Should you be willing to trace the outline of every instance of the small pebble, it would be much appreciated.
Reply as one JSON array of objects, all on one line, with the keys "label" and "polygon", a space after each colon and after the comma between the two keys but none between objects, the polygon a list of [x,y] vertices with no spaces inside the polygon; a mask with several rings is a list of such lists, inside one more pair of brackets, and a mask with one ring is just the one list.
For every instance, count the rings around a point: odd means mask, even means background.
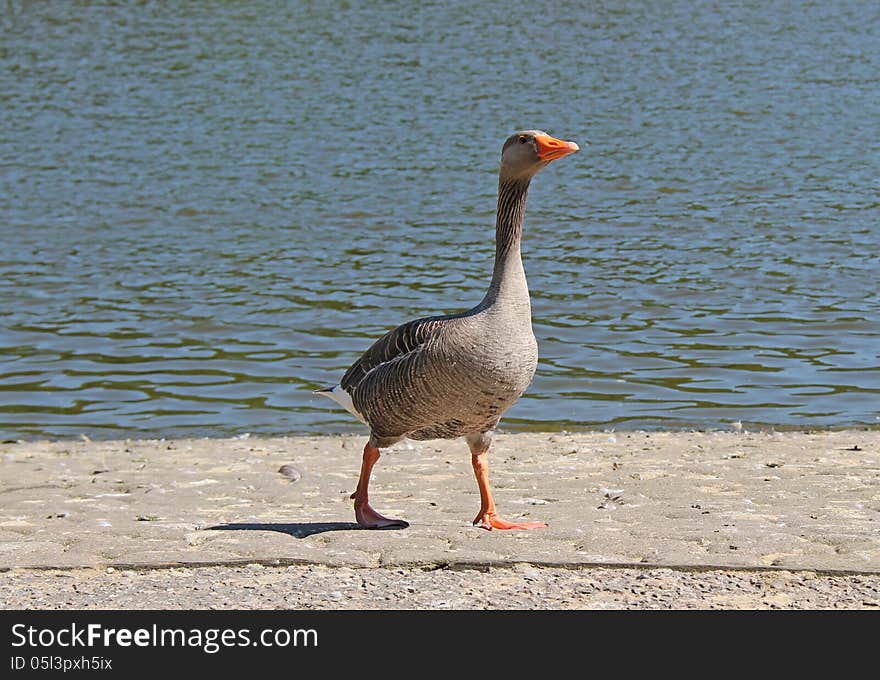
[{"label": "small pebble", "polygon": [[281,475],[288,478],[291,482],[295,482],[299,480],[302,476],[300,472],[291,464],[285,464],[280,467],[278,471]]}]

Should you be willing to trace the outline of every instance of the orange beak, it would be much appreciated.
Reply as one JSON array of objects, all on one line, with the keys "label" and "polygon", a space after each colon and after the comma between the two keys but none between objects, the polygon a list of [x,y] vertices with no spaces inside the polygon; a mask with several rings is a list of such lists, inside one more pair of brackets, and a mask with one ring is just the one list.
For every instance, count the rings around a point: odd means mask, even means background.
[{"label": "orange beak", "polygon": [[552,161],[579,150],[579,146],[575,142],[562,140],[554,138],[548,135],[536,135],[535,139],[537,143],[538,151],[538,156],[541,161]]}]

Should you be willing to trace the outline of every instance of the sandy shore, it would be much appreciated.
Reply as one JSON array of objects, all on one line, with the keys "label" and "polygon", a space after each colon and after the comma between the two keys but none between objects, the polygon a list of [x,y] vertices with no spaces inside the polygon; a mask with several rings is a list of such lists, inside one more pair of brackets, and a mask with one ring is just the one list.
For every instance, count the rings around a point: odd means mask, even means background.
[{"label": "sandy shore", "polygon": [[0,608],[476,608],[751,607],[870,608],[880,606],[880,431],[801,433],[642,432],[500,435],[492,452],[492,476],[500,509],[507,518],[544,519],[550,527],[526,532],[487,532],[469,526],[480,502],[463,442],[414,443],[385,454],[375,471],[372,489],[376,508],[412,523],[402,531],[364,531],[354,525],[349,495],[356,480],[363,437],[272,438],[7,443],[0,445]]}]

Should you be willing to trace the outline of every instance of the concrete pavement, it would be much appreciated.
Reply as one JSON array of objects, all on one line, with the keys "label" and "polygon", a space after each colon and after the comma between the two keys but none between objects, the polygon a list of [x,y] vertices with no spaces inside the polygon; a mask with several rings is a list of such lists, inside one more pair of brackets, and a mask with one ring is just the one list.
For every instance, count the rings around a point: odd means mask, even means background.
[{"label": "concrete pavement", "polygon": [[499,435],[490,455],[496,497],[502,517],[547,520],[549,528],[522,532],[489,532],[469,526],[480,504],[466,446],[462,441],[413,443],[384,454],[374,473],[370,496],[379,511],[409,520],[408,530],[363,531],[354,524],[350,495],[357,477],[364,436],[112,441],[0,443],[0,570],[93,569],[139,570],[174,567],[324,565],[331,567],[512,567],[523,564],[573,568],[613,565],[683,569],[725,568],[880,574],[880,431],[845,431],[804,433],[622,432]]}]

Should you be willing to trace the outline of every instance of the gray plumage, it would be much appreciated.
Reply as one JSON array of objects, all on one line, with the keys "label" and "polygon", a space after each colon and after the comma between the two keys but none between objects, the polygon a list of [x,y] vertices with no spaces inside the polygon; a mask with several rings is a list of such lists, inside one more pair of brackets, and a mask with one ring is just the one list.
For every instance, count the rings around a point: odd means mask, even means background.
[{"label": "gray plumage", "polygon": [[[320,392],[342,403],[371,427],[371,445],[384,448],[404,438],[419,440],[468,436],[470,440],[492,433],[503,413],[515,403],[530,384],[537,366],[538,350],[532,328],[530,298],[520,252],[524,213],[529,185],[534,174],[557,156],[547,152],[545,140],[540,152],[536,137],[558,143],[541,131],[524,131],[511,136],[503,146],[496,223],[496,254],[492,278],[487,292],[480,304],[462,313],[416,319],[395,328],[376,341],[347,371],[337,387]],[[567,143],[565,154],[577,149],[577,144]]]}]

